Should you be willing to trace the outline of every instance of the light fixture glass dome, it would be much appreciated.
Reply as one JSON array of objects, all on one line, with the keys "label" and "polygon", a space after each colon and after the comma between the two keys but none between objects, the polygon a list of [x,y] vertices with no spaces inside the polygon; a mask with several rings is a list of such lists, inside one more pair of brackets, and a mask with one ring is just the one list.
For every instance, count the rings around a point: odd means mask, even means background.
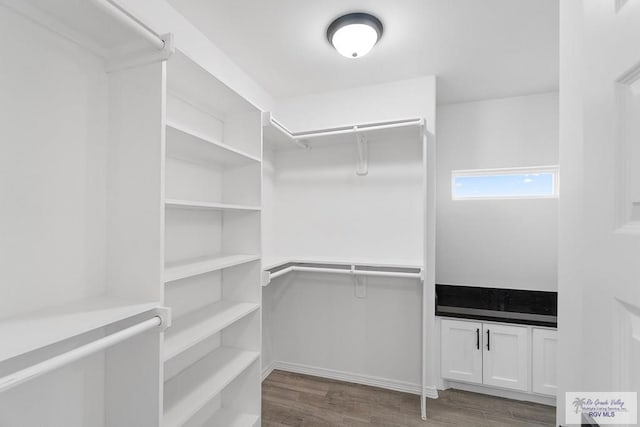
[{"label": "light fixture glass dome", "polygon": [[333,21],[328,28],[327,33],[327,37],[329,41],[339,53],[348,58],[358,58],[367,54],[379,40],[382,34],[383,28],[382,24],[379,19],[369,14],[363,13],[352,13],[340,17]]}]

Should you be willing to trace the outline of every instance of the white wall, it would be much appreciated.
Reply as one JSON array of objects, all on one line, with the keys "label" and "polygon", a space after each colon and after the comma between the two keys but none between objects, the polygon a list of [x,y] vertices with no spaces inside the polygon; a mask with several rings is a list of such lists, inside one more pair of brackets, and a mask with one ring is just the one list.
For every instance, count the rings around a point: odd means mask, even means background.
[{"label": "white wall", "polygon": [[377,85],[360,87],[339,91],[323,93],[282,100],[276,104],[275,117],[282,122],[293,131],[300,131],[336,127],[362,123],[422,117],[427,118],[427,128],[431,133],[435,133],[435,77],[429,76]]},{"label": "white wall", "polygon": [[414,263],[422,264],[423,248],[423,211],[422,152],[419,133],[415,131],[410,138],[394,139],[369,142],[369,172],[367,176],[356,176],[356,142],[327,146],[317,146],[309,150],[287,150],[277,152],[275,166],[275,192],[273,201],[275,209],[275,255],[291,257],[311,257],[353,259],[361,258],[374,259],[381,262]]},{"label": "white wall", "polygon": [[0,7],[0,34],[10,42],[5,47],[7,62],[3,65],[0,79],[2,124],[0,131],[3,152],[0,156],[0,193],[3,199],[0,214],[0,233],[3,244],[0,248],[0,314],[10,316],[101,294],[105,291],[106,218],[107,162],[108,81],[100,60],[70,42],[51,36],[50,32],[4,7]]},{"label": "white wall", "polygon": [[[369,148],[369,175],[362,177],[356,176],[356,142],[333,145],[314,145],[311,150],[294,149],[265,154],[263,185],[263,248],[265,256],[314,257],[345,259],[368,258],[391,262],[425,262],[423,157],[419,132],[414,131],[379,140],[371,140]],[[263,290],[263,364],[266,369],[273,361],[336,373],[347,373],[352,378],[372,378],[418,392],[421,381],[421,289],[418,280],[369,278],[366,298],[355,298],[353,278],[333,275],[293,273],[275,280]],[[426,117],[432,145],[435,128],[435,77],[411,80],[281,101],[274,115],[293,131],[300,131],[414,117]],[[433,286],[427,286],[428,298],[433,299]],[[273,197],[273,205],[266,200]]]},{"label": "white wall", "polygon": [[291,273],[275,280],[264,291],[264,327],[269,329],[265,347],[269,347],[271,359],[296,366],[338,373],[347,372],[350,376],[371,378],[404,387],[415,392],[419,391],[421,346],[420,335],[421,313],[421,292],[418,280],[400,279],[368,278],[366,298],[355,298],[353,278],[340,275],[305,273]]},{"label": "white wall", "polygon": [[274,99],[250,77],[245,71],[240,68],[210,40],[166,1],[130,0],[117,0],[122,7],[160,35],[170,33],[174,34],[175,47],[179,49],[226,85],[257,107],[266,111],[273,109]]},{"label": "white wall", "polygon": [[[274,215],[265,214],[265,222],[271,217],[275,228],[273,245],[268,242],[270,233],[265,229],[265,251],[272,246],[278,255],[286,255],[290,258],[332,258],[346,260],[369,258],[388,263],[403,262],[421,263],[423,252],[423,205],[422,152],[417,134],[411,139],[400,139],[369,143],[369,174],[361,178],[355,174],[355,144],[316,147],[310,150],[286,150],[275,153],[273,181],[267,176],[264,191],[273,191]],[[354,296],[354,278],[327,274],[304,274],[294,273],[276,279],[263,291],[264,351],[265,368],[272,359],[290,364],[389,380],[419,390],[421,366],[420,361],[421,289],[418,280],[369,278],[366,299]]]},{"label": "white wall", "polygon": [[451,197],[451,170],[460,169],[519,167],[558,164],[558,93],[535,95],[441,106],[438,111],[437,184],[437,258],[436,283],[523,289],[557,290],[557,233],[558,199],[505,200],[465,200],[453,201]]}]

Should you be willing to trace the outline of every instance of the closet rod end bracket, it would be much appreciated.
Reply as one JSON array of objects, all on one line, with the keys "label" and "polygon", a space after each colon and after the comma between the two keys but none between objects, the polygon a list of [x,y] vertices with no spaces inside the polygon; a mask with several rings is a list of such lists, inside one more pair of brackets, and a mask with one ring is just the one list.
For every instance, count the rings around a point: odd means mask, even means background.
[{"label": "closet rod end bracket", "polygon": [[175,45],[173,33],[167,33],[160,36],[161,40],[163,41],[163,45],[161,51],[162,52],[161,57],[166,60],[170,58],[175,52]]},{"label": "closet rod end bracket", "polygon": [[159,328],[163,331],[170,327],[172,323],[171,308],[169,307],[158,307],[154,309],[154,314],[160,318],[161,322]]}]

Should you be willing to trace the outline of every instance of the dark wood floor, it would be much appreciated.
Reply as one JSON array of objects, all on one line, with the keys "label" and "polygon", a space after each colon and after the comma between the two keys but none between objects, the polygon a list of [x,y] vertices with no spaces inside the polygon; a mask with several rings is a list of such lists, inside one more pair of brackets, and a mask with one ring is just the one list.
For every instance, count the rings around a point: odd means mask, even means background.
[{"label": "dark wood floor", "polygon": [[447,426],[484,427],[538,427],[555,425],[555,407],[511,400],[456,390],[441,391],[439,399],[428,400],[428,421],[420,420],[420,404],[418,396],[405,393],[280,371],[275,371],[263,382],[262,409],[262,426],[267,427],[298,426],[373,426],[396,427],[400,426],[443,427]]}]

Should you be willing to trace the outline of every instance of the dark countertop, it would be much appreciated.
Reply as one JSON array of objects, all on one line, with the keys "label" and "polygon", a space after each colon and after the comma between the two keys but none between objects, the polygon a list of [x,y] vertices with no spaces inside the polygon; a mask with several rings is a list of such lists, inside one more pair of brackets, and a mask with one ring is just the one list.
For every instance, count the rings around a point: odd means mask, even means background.
[{"label": "dark countertop", "polygon": [[467,286],[436,284],[436,315],[439,316],[522,324],[551,327],[557,327],[557,293],[555,292]]}]

